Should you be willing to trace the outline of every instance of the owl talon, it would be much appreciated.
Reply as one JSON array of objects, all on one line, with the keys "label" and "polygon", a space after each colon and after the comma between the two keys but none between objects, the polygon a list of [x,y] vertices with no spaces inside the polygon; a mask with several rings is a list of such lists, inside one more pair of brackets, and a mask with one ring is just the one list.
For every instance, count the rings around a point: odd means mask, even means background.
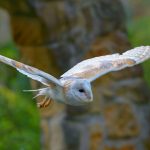
[{"label": "owl talon", "polygon": [[39,108],[43,108],[43,102],[39,102],[41,103],[37,103],[37,107]]},{"label": "owl talon", "polygon": [[52,99],[48,98],[50,99],[45,98],[44,100],[38,103],[37,102],[37,107],[40,108],[44,108],[49,106],[49,105],[52,101]]},{"label": "owl talon", "polygon": [[50,99],[49,99],[44,103],[44,107],[50,106],[48,105],[50,104],[52,100]]}]

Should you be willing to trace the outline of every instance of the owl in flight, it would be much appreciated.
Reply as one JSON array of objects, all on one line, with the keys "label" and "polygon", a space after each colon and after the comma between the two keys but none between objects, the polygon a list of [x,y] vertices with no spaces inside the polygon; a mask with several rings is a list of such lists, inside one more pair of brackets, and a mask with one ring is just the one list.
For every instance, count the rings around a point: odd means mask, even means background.
[{"label": "owl in flight", "polygon": [[35,68],[5,57],[0,55],[0,61],[9,65],[17,69],[21,73],[26,75],[34,80],[36,80],[40,82],[45,85],[45,88],[33,90],[28,90],[31,91],[35,91],[39,93],[34,97],[42,96],[46,96],[45,97],[41,102],[37,103],[37,104],[39,108],[46,107],[51,103],[51,100],[64,103],[71,105],[77,106],[86,104],[92,101],[93,100],[93,96],[91,87],[91,83],[98,78],[107,73],[113,71],[117,71],[123,69],[127,67],[131,67],[140,63],[150,58],[150,46],[140,46],[142,47],[137,47],[133,49],[129,50],[122,54],[118,54],[118,53],[110,55],[102,56],[97,57],[85,60],[79,63],[62,75],[60,79],[57,79],[51,75],[44,72],[40,70]]}]

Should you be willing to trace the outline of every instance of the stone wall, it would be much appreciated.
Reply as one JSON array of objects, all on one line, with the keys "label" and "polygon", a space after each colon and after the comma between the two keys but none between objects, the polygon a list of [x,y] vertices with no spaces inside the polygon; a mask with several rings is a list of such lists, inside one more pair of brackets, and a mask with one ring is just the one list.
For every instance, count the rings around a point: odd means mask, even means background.
[{"label": "stone wall", "polygon": [[[32,1],[28,0],[20,1],[15,0],[13,4],[10,0],[6,0],[0,3],[1,6],[9,11],[11,18],[11,25],[15,42],[20,48],[22,56],[22,61],[48,72],[58,77],[65,71],[83,59],[101,55],[119,52],[121,53],[131,47],[126,34],[125,20],[126,20],[125,14],[121,2],[118,0],[61,0],[36,0]],[[142,70],[140,66],[127,69],[115,73],[111,73],[97,80],[93,84],[94,102],[86,106],[80,107],[65,106],[60,104],[53,104],[50,108],[41,110],[41,125],[42,133],[41,137],[42,147],[43,150],[150,150],[150,129],[149,125],[150,117],[150,113],[149,94],[146,85],[143,80]],[[40,86],[36,83],[32,81],[32,86],[35,87]]]},{"label": "stone wall", "polygon": [[12,40],[10,26],[10,19],[8,14],[5,10],[1,9],[0,10],[0,46],[3,46],[7,43]]}]

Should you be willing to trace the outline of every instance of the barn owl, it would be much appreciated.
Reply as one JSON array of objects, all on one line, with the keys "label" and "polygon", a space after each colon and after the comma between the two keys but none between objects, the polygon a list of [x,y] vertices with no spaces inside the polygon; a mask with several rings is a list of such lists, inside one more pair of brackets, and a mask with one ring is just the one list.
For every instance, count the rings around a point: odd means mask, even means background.
[{"label": "barn owl", "polygon": [[127,67],[131,67],[140,63],[150,58],[150,46],[141,46],[127,51],[122,54],[118,54],[118,53],[110,55],[101,56],[85,60],[79,63],[72,68],[68,71],[61,75],[60,79],[57,79],[51,75],[33,67],[24,64],[11,59],[0,55],[0,61],[9,65],[15,68],[20,72],[23,74],[28,76],[28,77],[38,81],[45,85],[45,88],[38,89],[34,90],[29,90],[32,91],[36,91],[37,93],[36,97],[41,96],[41,95],[45,97],[41,102],[37,103],[38,107],[42,108],[43,107],[47,107],[51,102],[51,100],[64,103],[71,105],[77,106],[86,104],[93,101],[93,96],[92,92],[91,83],[98,78],[107,73],[113,71],[117,71],[123,69]]}]

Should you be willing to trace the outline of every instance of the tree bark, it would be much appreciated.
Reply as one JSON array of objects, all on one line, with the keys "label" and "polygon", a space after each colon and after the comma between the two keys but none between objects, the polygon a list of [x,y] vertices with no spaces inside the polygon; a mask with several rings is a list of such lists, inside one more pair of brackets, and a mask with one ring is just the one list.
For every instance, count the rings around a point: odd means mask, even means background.
[{"label": "tree bark", "polygon": [[[11,24],[13,36],[16,43],[20,48],[23,59],[23,61],[38,68],[50,73],[55,76],[59,77],[62,73],[83,59],[113,53],[121,53],[131,47],[127,37],[125,24],[126,20],[122,4],[119,0],[114,1],[110,0],[54,0],[26,0],[22,1],[16,0],[12,4],[11,0],[7,0],[0,2],[0,6],[8,10],[11,17]],[[42,133],[41,138],[43,150],[149,150],[150,146],[148,141],[150,141],[150,128],[149,124],[150,116],[150,100],[146,85],[143,80],[143,73],[141,67],[139,66],[117,72],[108,74],[95,81],[93,85],[94,101],[87,106],[80,107],[76,107],[65,105],[55,104],[51,107],[47,109],[41,110],[41,121]],[[36,82],[32,82],[32,86],[38,86]]]}]

